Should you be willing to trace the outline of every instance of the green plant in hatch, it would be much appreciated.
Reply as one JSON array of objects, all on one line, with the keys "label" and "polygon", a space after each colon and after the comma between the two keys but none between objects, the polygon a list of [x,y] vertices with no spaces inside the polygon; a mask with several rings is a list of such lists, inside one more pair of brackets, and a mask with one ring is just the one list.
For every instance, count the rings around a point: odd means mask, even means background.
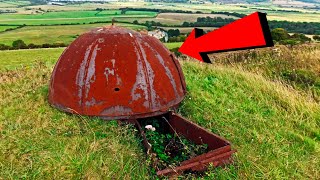
[{"label": "green plant in hatch", "polygon": [[176,133],[171,133],[165,130],[163,123],[159,123],[159,121],[155,120],[147,120],[142,122],[148,142],[151,144],[152,150],[156,155],[156,163],[157,169],[163,169],[170,166],[178,166],[182,162],[207,152],[208,144],[202,144],[198,145],[188,140],[184,137]]}]

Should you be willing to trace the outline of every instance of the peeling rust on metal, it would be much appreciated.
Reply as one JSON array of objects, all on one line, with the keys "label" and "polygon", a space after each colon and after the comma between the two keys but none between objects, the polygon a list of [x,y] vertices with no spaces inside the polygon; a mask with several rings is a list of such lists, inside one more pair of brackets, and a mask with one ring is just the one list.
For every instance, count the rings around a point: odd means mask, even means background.
[{"label": "peeling rust on metal", "polygon": [[54,106],[64,111],[71,109],[82,115],[97,116],[107,119],[123,119],[148,117],[165,113],[173,106],[177,106],[182,101],[186,94],[184,78],[178,62],[160,41],[152,37],[127,29],[113,26],[96,29],[81,35],[66,49],[59,59],[55,67],[51,78],[49,94],[49,102]]},{"label": "peeling rust on metal", "polygon": [[132,109],[128,107],[122,106],[117,105],[117,106],[110,107],[103,110],[100,114],[100,115],[111,116],[114,114],[130,115],[128,114],[132,113]]}]

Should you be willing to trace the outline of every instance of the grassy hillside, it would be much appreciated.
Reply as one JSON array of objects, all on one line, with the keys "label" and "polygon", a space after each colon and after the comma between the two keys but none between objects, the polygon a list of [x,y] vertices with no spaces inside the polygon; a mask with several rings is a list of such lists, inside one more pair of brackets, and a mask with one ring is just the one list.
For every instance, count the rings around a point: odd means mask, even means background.
[{"label": "grassy hillside", "polygon": [[[200,176],[205,179],[224,179],[228,178],[247,179],[259,178],[270,179],[284,178],[291,179],[320,179],[320,151],[319,147],[320,133],[320,106],[316,102],[281,83],[268,81],[261,76],[234,67],[216,66],[187,61],[182,63],[183,70],[186,77],[188,93],[178,112],[204,127],[228,139],[238,151],[235,156],[235,164],[222,168],[212,169]],[[105,121],[73,115],[69,115],[50,107],[47,102],[49,77],[55,60],[60,54],[63,49],[37,49],[31,55],[29,50],[0,52],[0,62],[12,63],[11,69],[18,66],[17,62],[26,63],[37,61],[49,63],[37,63],[34,67],[7,71],[2,69],[0,83],[0,178],[35,178],[39,179],[48,178],[52,179],[67,178],[98,178],[143,179],[150,178],[141,145],[134,137],[134,131],[132,127],[120,127],[113,121]]]},{"label": "grassy hillside", "polygon": [[234,52],[220,53],[211,55],[212,60],[216,63],[229,66],[242,67],[252,72],[256,72],[265,76],[272,80],[274,79],[283,81],[298,89],[305,91],[316,100],[320,103],[320,44],[315,43],[313,44],[304,44],[291,47],[282,45],[278,45],[272,48],[267,48],[252,50],[247,50]]},{"label": "grassy hillside", "polygon": [[142,160],[138,159],[142,157],[142,149],[139,147],[138,142],[134,137],[134,132],[132,127],[118,127],[115,121],[106,122],[96,119],[90,119],[74,115],[73,116],[62,113],[50,107],[47,102],[47,97],[48,89],[47,84],[51,69],[43,66],[38,66],[37,68],[10,73],[5,75],[1,74],[2,79],[0,85],[0,127],[1,131],[0,152],[0,177],[6,179],[16,179],[20,178],[37,179],[73,179],[87,178],[116,177],[122,179],[135,178],[135,179],[143,177],[147,175],[147,169]]},{"label": "grassy hillside", "polygon": [[40,62],[45,64],[50,67],[53,66],[61,54],[63,52],[64,48],[54,48],[50,49],[34,49],[26,50],[4,51],[0,51],[0,73],[5,71],[8,70],[20,69],[24,67],[29,68],[33,66],[35,64]]},{"label": "grassy hillside", "polygon": [[214,170],[218,173],[214,176],[233,178],[233,177],[253,179],[253,178],[274,179],[288,178],[289,177],[299,179],[312,178],[319,179],[320,167],[319,143],[320,137],[320,106],[312,100],[302,96],[292,89],[283,84],[275,82],[271,82],[258,75],[253,74],[237,69],[222,67],[212,67],[191,63],[184,63],[183,67],[187,81],[189,93],[180,110],[182,114],[214,132],[219,134],[230,140],[238,151],[236,158],[235,164],[226,170],[220,169]]}]

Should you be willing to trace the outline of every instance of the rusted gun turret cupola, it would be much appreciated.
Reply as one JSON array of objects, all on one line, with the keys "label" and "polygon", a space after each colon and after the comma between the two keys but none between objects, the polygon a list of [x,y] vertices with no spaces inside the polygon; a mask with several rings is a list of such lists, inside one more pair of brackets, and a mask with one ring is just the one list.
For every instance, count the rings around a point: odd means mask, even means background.
[{"label": "rusted gun turret cupola", "polygon": [[[153,37],[120,27],[112,26],[109,27],[97,28],[80,36],[65,49],[54,69],[51,77],[49,95],[49,103],[53,106],[63,111],[89,116],[96,116],[108,120],[116,119],[121,120],[134,120],[143,137],[145,142],[148,142],[139,123],[145,118],[152,117],[158,118],[164,115],[170,124],[171,131],[178,133],[190,140],[198,144],[204,143],[208,144],[208,152],[181,163],[181,166],[158,171],[158,175],[169,175],[182,172],[185,170],[204,170],[209,163],[213,163],[216,167],[230,162],[233,151],[229,142],[172,112],[184,98],[186,94],[186,86],[183,73],[179,63],[175,56],[157,39]],[[144,143],[149,151],[148,143]]]}]

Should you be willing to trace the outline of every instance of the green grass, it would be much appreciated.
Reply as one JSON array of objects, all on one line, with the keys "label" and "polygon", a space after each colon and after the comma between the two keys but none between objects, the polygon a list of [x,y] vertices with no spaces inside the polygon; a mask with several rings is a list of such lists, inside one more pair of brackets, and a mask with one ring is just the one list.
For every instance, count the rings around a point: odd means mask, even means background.
[{"label": "green grass", "polygon": [[[97,11],[63,11],[59,12],[51,12],[40,14],[27,15],[23,14],[4,14],[0,15],[0,18],[3,19],[23,19],[27,20],[32,19],[46,19],[65,18],[77,18],[81,17],[82,18],[91,17],[95,17],[95,14],[99,12]],[[106,16],[120,14],[120,11],[118,10],[108,10],[104,15]]]},{"label": "green grass", "polygon": [[244,50],[231,53],[222,53],[212,54],[211,56],[215,63],[231,66],[239,66],[252,72],[258,72],[271,80],[278,79],[287,83],[294,87],[296,89],[307,92],[312,98],[319,102],[320,102],[320,61],[319,57],[320,53],[320,43],[314,43],[312,44],[303,44],[294,46],[289,48],[283,45],[277,45],[273,48],[256,49],[255,51],[250,51]]},{"label": "green grass", "polygon": [[[235,155],[235,163],[224,168],[211,169],[203,175],[202,179],[320,179],[320,151],[319,147],[320,133],[320,107],[318,103],[281,83],[267,80],[260,75],[250,73],[235,67],[216,66],[187,61],[182,63],[187,85],[188,94],[178,111],[193,121],[232,142],[232,146],[239,151]],[[30,68],[12,71],[2,71],[0,75],[0,135],[2,139],[0,143],[0,177],[7,179],[11,178],[44,179],[96,178],[145,179],[149,176],[141,147],[133,137],[132,127],[118,127],[114,121],[105,121],[80,117],[75,115],[69,115],[51,108],[47,103],[48,85],[50,75],[54,61],[61,54],[62,49],[45,49],[41,50],[0,51],[0,63],[4,61],[13,68],[36,61],[39,56],[47,65],[42,63]]]},{"label": "green grass", "polygon": [[171,43],[164,43],[167,48],[170,49],[177,48],[181,46],[183,42],[173,42]]},{"label": "green grass", "polygon": [[0,72],[2,72],[8,70],[21,69],[19,68],[25,67],[29,68],[33,66],[36,62],[40,62],[44,63],[48,66],[53,66],[59,57],[62,52],[63,52],[64,48],[54,48],[50,49],[38,49],[24,50],[4,51],[0,51]]},{"label": "green grass", "polygon": [[[103,23],[99,24],[95,24],[75,25],[71,25],[49,26],[27,26],[13,31],[5,32],[0,35],[1,43],[8,45],[11,45],[14,40],[21,39],[27,44],[34,43],[32,44],[57,43],[63,43],[68,44],[72,42],[77,36],[82,34],[92,29],[99,27],[111,25],[110,23]],[[136,30],[146,29],[144,26],[136,25],[122,23],[118,23],[115,25]]]},{"label": "green grass", "polygon": [[153,17],[157,14],[153,12],[147,12],[146,11],[144,15],[141,11],[134,12],[136,11],[131,11],[126,14],[121,14],[121,11],[117,10],[107,10],[102,12],[96,11],[69,11],[49,12],[41,14],[0,14],[0,24],[13,25],[43,25],[43,24],[47,25],[73,23],[86,23],[104,21],[111,21],[115,17],[119,18],[128,17],[144,18],[149,17]]},{"label": "green grass", "polygon": [[268,13],[268,20],[284,21],[301,22],[320,22],[320,13],[287,13],[279,12],[281,13],[275,12],[270,12],[272,13]]},{"label": "green grass", "polygon": [[0,84],[0,95],[1,99],[0,104],[0,126],[1,130],[0,153],[0,177],[6,179],[84,179],[100,179],[105,178],[128,179],[129,177],[135,179],[147,177],[147,171],[142,150],[139,145],[138,141],[134,137],[134,131],[132,127],[118,127],[116,121],[104,121],[97,119],[92,119],[76,116],[71,116],[53,109],[47,102],[48,89],[47,82],[50,75],[51,69],[38,66],[39,70],[33,69],[18,72],[18,74],[9,75],[10,77],[17,76],[16,81]]},{"label": "green grass", "polygon": [[215,169],[212,175],[219,179],[232,179],[236,177],[241,179],[245,178],[250,179],[260,178],[265,179],[308,179],[313,178],[318,179],[320,176],[320,148],[319,144],[320,132],[320,105],[301,95],[294,90],[282,84],[268,81],[259,75],[248,73],[238,69],[222,67],[217,67],[187,62],[182,66],[185,74],[189,92],[187,97],[180,109],[182,114],[214,132],[221,135],[232,142],[233,146],[237,151],[234,166],[230,166],[226,169]]},{"label": "green grass", "polygon": [[8,29],[12,28],[16,28],[19,26],[0,26],[0,32],[2,32]]},{"label": "green grass", "polygon": [[157,12],[149,11],[126,11],[125,14],[128,15],[147,15],[145,16],[153,17],[157,15],[158,13]]}]

